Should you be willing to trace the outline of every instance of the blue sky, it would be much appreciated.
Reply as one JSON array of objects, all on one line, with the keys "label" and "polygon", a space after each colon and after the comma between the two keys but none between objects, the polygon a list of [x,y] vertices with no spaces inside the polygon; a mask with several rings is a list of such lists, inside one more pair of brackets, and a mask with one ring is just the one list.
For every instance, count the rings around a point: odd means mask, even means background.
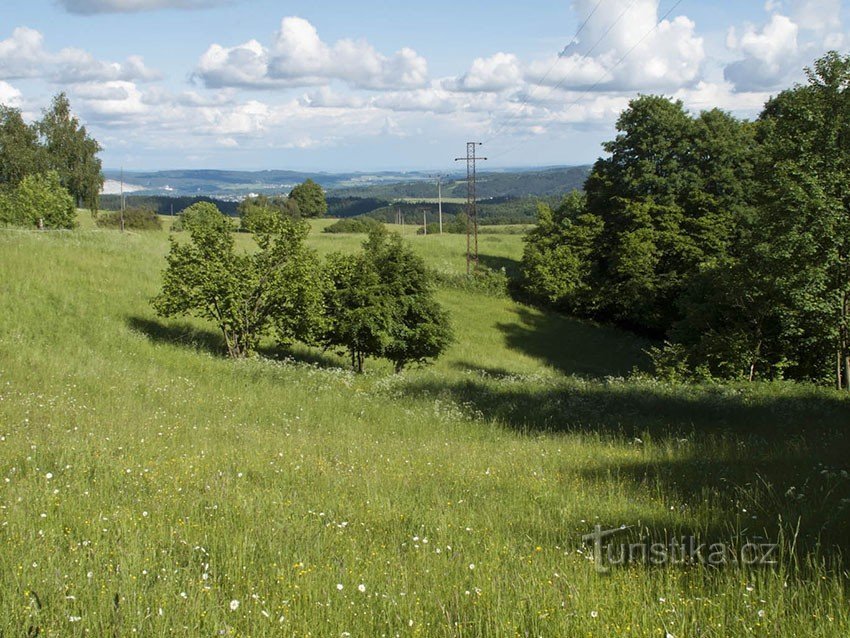
[{"label": "blue sky", "polygon": [[802,78],[802,68],[826,50],[848,48],[848,3],[837,0],[698,1],[687,0],[596,0],[397,3],[240,0],[5,0],[0,8],[0,100],[34,119],[57,91],[66,91],[76,112],[103,145],[104,165],[131,170],[204,167],[242,169],[282,168],[312,170],[448,169],[468,139],[482,140],[493,167],[586,163],[601,154],[600,143],[613,136],[616,116],[636,93],[659,93],[682,99],[692,111],[716,106],[750,118],[770,95]]}]

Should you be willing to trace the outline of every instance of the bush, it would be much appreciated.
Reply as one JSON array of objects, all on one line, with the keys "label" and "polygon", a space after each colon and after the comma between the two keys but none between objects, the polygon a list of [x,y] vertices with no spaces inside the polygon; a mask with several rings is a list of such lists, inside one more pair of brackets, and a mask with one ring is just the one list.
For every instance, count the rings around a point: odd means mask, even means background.
[{"label": "bush", "polygon": [[[141,230],[162,230],[162,221],[154,210],[145,208],[129,208],[124,211],[124,229]],[[117,229],[121,227],[121,212],[107,212],[105,213],[100,213],[96,219],[97,226],[103,228]]]},{"label": "bush", "polygon": [[76,224],[76,213],[73,199],[66,189],[61,185],[58,173],[51,171],[47,173],[28,175],[22,179],[18,187],[3,197],[0,203],[0,214],[4,223],[31,228],[43,227],[52,229],[61,228],[73,228]]},{"label": "bush", "polygon": [[205,227],[216,226],[223,221],[227,221],[226,216],[220,211],[216,205],[209,202],[198,202],[181,211],[172,226],[172,230],[179,232],[185,230],[190,230],[194,227]]},{"label": "bush", "polygon": [[322,231],[326,233],[361,233],[368,234],[372,229],[384,225],[380,222],[370,217],[356,217],[354,218],[341,219],[327,227]]}]

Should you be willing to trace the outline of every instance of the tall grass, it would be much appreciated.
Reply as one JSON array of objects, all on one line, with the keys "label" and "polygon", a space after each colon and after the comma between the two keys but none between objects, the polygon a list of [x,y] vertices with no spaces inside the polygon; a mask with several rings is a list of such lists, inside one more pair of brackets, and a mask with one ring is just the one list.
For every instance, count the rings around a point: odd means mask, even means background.
[{"label": "tall grass", "polygon": [[[382,362],[369,361],[366,375],[354,376],[334,354],[298,348],[286,353],[266,344],[264,357],[242,362],[227,361],[213,327],[197,321],[159,321],[147,303],[158,290],[167,245],[164,234],[82,230],[65,233],[0,233],[0,635],[500,636],[847,636],[850,614],[840,550],[846,545],[848,400],[834,391],[790,385],[676,387],[627,377],[644,363],[644,342],[616,330],[543,313],[500,297],[446,287],[439,297],[451,311],[459,341],[435,366],[397,376]],[[740,543],[759,536],[782,542],[780,564],[762,569],[628,566],[600,576],[580,538],[595,526],[636,525],[628,539],[644,533],[657,538],[694,533],[705,539]],[[456,273],[465,270],[463,237],[409,237],[433,268]],[[521,237],[506,235],[482,243],[482,255],[509,266],[521,253]],[[321,252],[356,249],[363,238],[314,233],[309,241]]]}]

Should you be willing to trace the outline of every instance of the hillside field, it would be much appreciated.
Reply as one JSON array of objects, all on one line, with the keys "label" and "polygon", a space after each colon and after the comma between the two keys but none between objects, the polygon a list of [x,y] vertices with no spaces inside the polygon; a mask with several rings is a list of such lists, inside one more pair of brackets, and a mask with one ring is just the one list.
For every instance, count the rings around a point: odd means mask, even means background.
[{"label": "hillside field", "polygon": [[[100,231],[81,213],[81,229],[65,232],[0,231],[0,636],[450,636],[843,637],[850,634],[846,563],[850,525],[850,398],[833,390],[787,383],[680,386],[642,376],[650,343],[625,332],[537,310],[500,295],[445,285],[437,294],[450,313],[457,341],[435,365],[393,375],[390,364],[369,359],[364,375],[354,375],[334,353],[299,347],[287,352],[266,343],[261,357],[245,361],[226,360],[215,327],[197,320],[159,320],[148,303],[159,290],[168,234]],[[592,546],[580,540],[597,526],[622,530],[623,543],[691,536],[740,548],[748,542],[777,542],[776,564],[761,567],[633,564],[597,574]],[[433,269],[455,275],[465,272],[464,235],[406,236]],[[524,245],[519,234],[481,235],[482,263],[514,273]],[[308,241],[320,253],[357,250],[364,236],[323,234],[318,221]]]}]

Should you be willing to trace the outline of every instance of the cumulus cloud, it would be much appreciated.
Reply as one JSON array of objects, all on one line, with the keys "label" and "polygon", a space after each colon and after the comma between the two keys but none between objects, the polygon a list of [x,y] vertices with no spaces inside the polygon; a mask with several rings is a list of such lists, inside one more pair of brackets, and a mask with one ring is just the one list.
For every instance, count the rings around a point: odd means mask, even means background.
[{"label": "cumulus cloud", "polygon": [[328,84],[332,80],[340,80],[355,88],[377,90],[420,87],[427,83],[427,61],[411,49],[405,47],[389,57],[379,53],[367,41],[344,39],[330,45],[321,40],[315,27],[309,21],[296,17],[282,19],[280,29],[271,45],[267,47],[255,39],[229,48],[215,43],[201,56],[194,75],[209,88],[228,87],[279,88]]},{"label": "cumulus cloud", "polygon": [[511,88],[515,88],[522,79],[523,75],[522,67],[518,58],[513,54],[499,52],[489,57],[475,59],[467,72],[456,80],[447,82],[446,86],[458,91],[500,91]]},{"label": "cumulus cloud", "polygon": [[522,64],[511,54],[499,53],[489,58],[477,58],[467,72],[445,86],[455,90],[478,91],[496,91],[519,87],[523,81],[570,89],[627,90],[668,90],[695,83],[698,78],[705,55],[703,39],[696,35],[696,23],[683,16],[659,21],[659,0],[614,0],[601,4],[594,0],[575,0],[572,6],[579,16],[590,16],[579,39],[571,43],[559,56]]},{"label": "cumulus cloud", "polygon": [[21,106],[22,100],[22,95],[20,91],[11,85],[4,81],[0,81],[0,105],[17,108]]},{"label": "cumulus cloud", "polygon": [[199,9],[212,7],[230,3],[233,0],[59,0],[60,4],[70,13],[88,15],[104,13],[119,13],[136,12],[161,9]]},{"label": "cumulus cloud", "polygon": [[8,39],[0,40],[0,78],[10,79],[39,77],[55,83],[64,84],[95,81],[151,81],[159,78],[160,74],[146,66],[141,56],[131,56],[123,63],[100,61],[86,51],[75,48],[66,48],[54,53],[45,49],[43,36],[39,31],[26,27],[17,27]]},{"label": "cumulus cloud", "polygon": [[802,68],[827,50],[841,47],[844,41],[841,20],[841,0],[769,0],[764,7],[770,14],[766,23],[760,27],[748,24],[740,31],[734,27],[730,28],[727,35],[727,48],[738,58],[724,69],[724,78],[733,85],[736,91],[760,91],[782,87],[800,75]]}]

